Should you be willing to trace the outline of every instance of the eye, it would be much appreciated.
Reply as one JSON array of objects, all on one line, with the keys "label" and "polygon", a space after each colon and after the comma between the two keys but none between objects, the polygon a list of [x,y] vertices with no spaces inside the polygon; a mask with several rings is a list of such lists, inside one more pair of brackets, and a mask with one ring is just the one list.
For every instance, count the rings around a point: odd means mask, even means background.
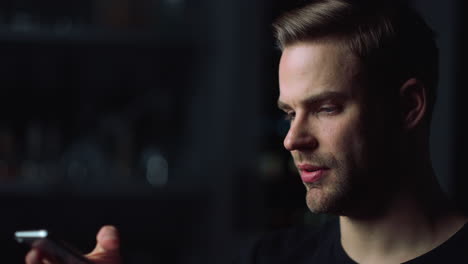
[{"label": "eye", "polygon": [[338,106],[334,105],[326,105],[321,107],[320,107],[318,112],[320,113],[329,114],[335,114],[340,112],[341,110],[342,109]]},{"label": "eye", "polygon": [[295,116],[295,112],[286,112],[284,118],[285,120],[290,121],[294,120]]}]

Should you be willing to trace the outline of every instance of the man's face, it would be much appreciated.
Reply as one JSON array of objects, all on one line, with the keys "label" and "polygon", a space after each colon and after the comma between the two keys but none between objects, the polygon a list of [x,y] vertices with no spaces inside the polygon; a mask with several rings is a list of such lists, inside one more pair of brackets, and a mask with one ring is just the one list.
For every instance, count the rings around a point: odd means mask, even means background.
[{"label": "man's face", "polygon": [[371,129],[369,116],[366,110],[368,106],[364,88],[361,81],[362,77],[360,62],[349,52],[331,42],[317,42],[299,43],[286,47],[282,55],[279,70],[280,94],[278,102],[279,107],[285,112],[291,121],[290,128],[284,140],[284,147],[291,152],[307,191],[306,198],[307,204],[311,211],[321,213],[331,213],[342,214],[349,210],[348,202],[362,200],[363,193],[372,180],[369,176],[371,159],[370,155],[375,154],[370,149],[372,144],[368,136]]}]

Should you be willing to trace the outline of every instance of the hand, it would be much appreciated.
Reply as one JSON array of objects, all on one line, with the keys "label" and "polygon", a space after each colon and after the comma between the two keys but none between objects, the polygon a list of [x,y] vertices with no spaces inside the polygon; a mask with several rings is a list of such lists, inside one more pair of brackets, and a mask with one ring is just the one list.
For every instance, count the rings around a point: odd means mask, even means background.
[{"label": "hand", "polygon": [[[120,247],[120,240],[117,229],[112,226],[105,226],[100,229],[97,235],[97,243],[95,249],[90,253],[84,256],[91,261],[96,264],[121,264],[122,262],[119,249]],[[51,260],[44,252],[37,248],[33,248],[26,256],[25,260],[27,264],[59,264]]]}]

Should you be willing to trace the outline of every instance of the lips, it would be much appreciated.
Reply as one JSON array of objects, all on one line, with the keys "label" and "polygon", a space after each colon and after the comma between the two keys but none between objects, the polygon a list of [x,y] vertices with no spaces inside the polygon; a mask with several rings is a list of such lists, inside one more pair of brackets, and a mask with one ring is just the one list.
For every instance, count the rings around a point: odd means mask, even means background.
[{"label": "lips", "polygon": [[316,166],[308,164],[299,164],[298,167],[302,181],[305,183],[313,183],[321,179],[329,169],[330,168],[324,167]]}]

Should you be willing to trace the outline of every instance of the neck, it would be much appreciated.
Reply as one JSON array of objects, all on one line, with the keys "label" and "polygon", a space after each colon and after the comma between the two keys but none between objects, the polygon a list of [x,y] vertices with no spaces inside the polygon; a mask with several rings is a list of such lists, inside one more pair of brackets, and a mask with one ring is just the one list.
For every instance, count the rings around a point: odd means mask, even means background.
[{"label": "neck", "polygon": [[[443,243],[461,228],[467,219],[457,212],[450,204],[438,185],[429,163],[429,166],[419,167],[425,169],[419,170],[420,177],[414,182],[419,184],[407,184],[407,188],[402,188],[390,198],[384,210],[375,215],[366,215],[362,217],[358,215],[340,217],[341,241],[344,249],[351,258],[360,263],[399,263],[410,260],[431,250]],[[406,179],[416,176],[412,175],[404,175]],[[410,173],[410,170],[402,170]]]}]

